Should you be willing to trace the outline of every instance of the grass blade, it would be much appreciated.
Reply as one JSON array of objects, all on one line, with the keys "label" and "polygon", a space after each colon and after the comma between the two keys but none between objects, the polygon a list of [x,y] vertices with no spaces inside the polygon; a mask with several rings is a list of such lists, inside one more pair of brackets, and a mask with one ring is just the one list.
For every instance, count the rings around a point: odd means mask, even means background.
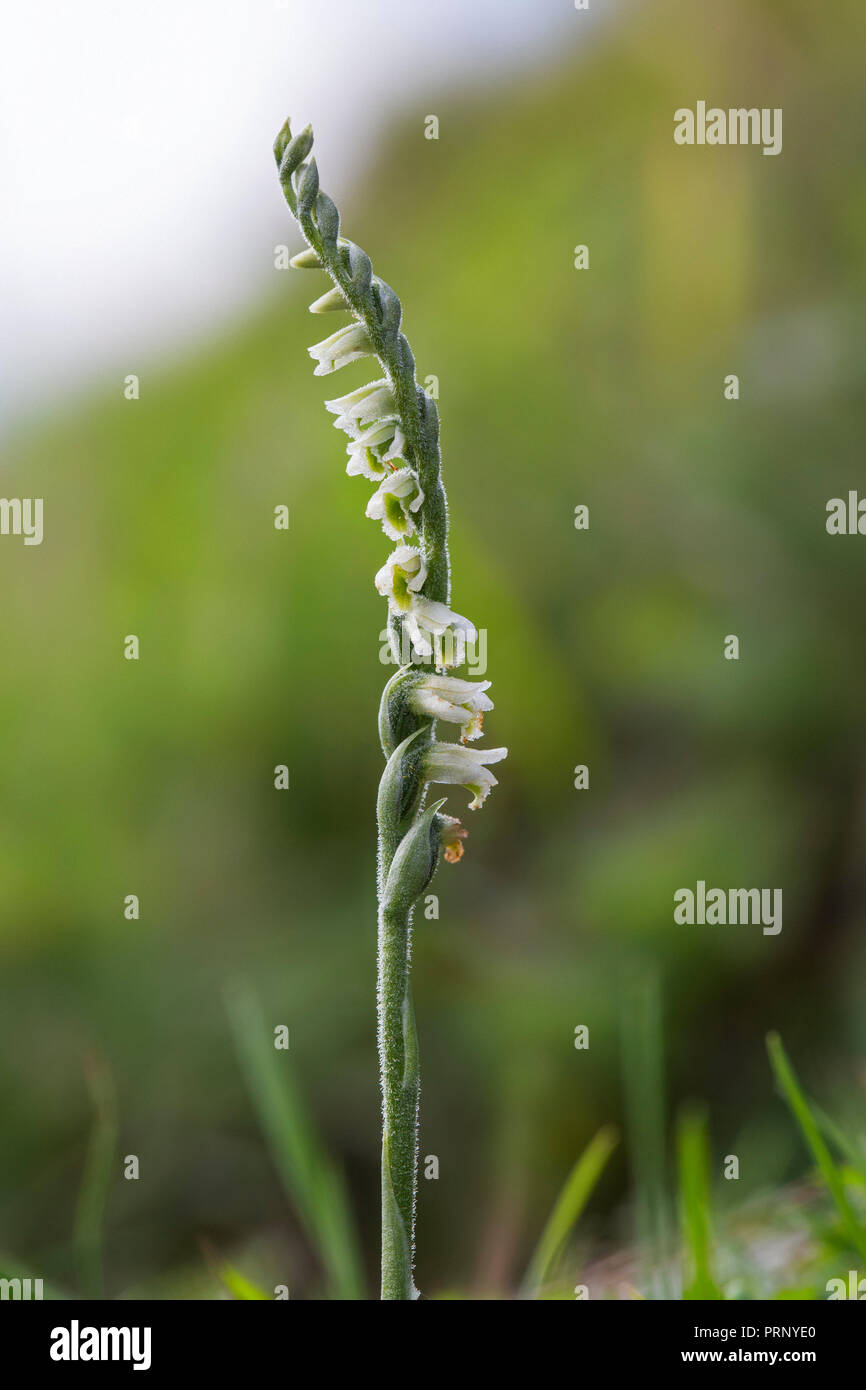
[{"label": "grass blade", "polygon": [[217,1273],[220,1280],[237,1301],[270,1301],[268,1294],[228,1263],[224,1263],[219,1266]]},{"label": "grass blade", "polygon": [[210,1240],[204,1237],[199,1237],[199,1244],[206,1263],[216,1279],[223,1285],[236,1301],[271,1301],[271,1295],[244,1275],[226,1259]]},{"label": "grass blade", "polygon": [[670,1287],[671,1235],[671,1207],[667,1180],[664,1063],[661,990],[657,974],[651,970],[643,978],[632,980],[625,989],[621,1014],[621,1028],[624,1084],[628,1122],[628,1141],[635,1188],[638,1232],[648,1296],[659,1301],[674,1297]]},{"label": "grass blade", "polygon": [[298,1214],[327,1274],[330,1297],[337,1299],[362,1299],[363,1284],[357,1246],[343,1178],[316,1137],[286,1054],[277,1055],[257,998],[248,987],[237,985],[227,993],[227,1007],[235,1045],[247,1089],[284,1188]]},{"label": "grass blade", "polygon": [[866,1259],[866,1235],[848,1199],[843,1178],[832,1157],[807,1099],[801,1088],[778,1033],[767,1035],[767,1047],[770,1060],[778,1085],[797,1123],[835,1205],[843,1232],[850,1245]]},{"label": "grass blade", "polygon": [[690,1108],[681,1115],[677,1130],[680,1220],[683,1274],[683,1300],[719,1300],[724,1296],[712,1276],[712,1224],[710,1182],[710,1156],[707,1119],[704,1110]]},{"label": "grass blade", "polygon": [[524,1282],[524,1296],[535,1297],[561,1255],[562,1251],[618,1141],[618,1135],[614,1126],[605,1126],[597,1133],[574,1166],[552,1210],[531,1260]]},{"label": "grass blade", "polygon": [[847,1160],[850,1166],[859,1176],[861,1180],[866,1180],[866,1156],[851,1140],[834,1120],[813,1101],[810,1104],[812,1112],[819,1127],[823,1132],[825,1136]]}]

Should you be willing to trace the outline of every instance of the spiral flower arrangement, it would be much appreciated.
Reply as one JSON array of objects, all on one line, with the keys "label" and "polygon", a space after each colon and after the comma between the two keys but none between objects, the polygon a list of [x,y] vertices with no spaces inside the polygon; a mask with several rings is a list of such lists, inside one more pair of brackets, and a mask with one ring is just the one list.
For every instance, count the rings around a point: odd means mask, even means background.
[{"label": "spiral flower arrangement", "polygon": [[[384,688],[379,713],[379,737],[386,762],[378,791],[378,1040],[383,1116],[382,1167],[382,1299],[417,1299],[413,1274],[419,1101],[418,1047],[410,980],[412,913],[443,856],[451,863],[460,859],[466,833],[459,821],[442,813],[444,798],[425,807],[428,784],[456,784],[472,792],[471,809],[479,808],[496,781],[488,766],[506,757],[506,748],[482,750],[466,746],[480,736],[483,714],[493,707],[487,692],[490,683],[465,681],[448,673],[465,659],[466,645],[478,635],[470,621],[451,610],[447,503],[442,477],[437,406],[417,382],[413,352],[401,329],[402,307],[394,290],[373,272],[370,259],[360,247],[340,235],[340,216],[332,199],[320,189],[310,127],[293,137],[287,120],[273,146],[282,190],[308,246],[290,262],[294,268],[326,271],[333,285],[309,307],[314,314],[335,312],[349,315],[349,322],[309,349],[318,377],[370,356],[378,361],[381,377],[325,404],[348,439],[346,472],[374,483],[365,514],[378,522],[395,547],[374,578],[375,588],[387,600],[389,641],[398,670]],[[439,741],[435,730],[439,721],[456,726],[458,742]]]}]

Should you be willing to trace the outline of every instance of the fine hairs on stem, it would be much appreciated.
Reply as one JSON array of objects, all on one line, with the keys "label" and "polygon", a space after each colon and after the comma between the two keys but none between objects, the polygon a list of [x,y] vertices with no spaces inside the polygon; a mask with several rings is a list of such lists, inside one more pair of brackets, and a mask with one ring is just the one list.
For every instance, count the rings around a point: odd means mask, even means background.
[{"label": "fine hairs on stem", "polygon": [[[465,661],[466,645],[478,636],[471,622],[451,610],[447,504],[442,480],[437,407],[417,382],[413,352],[401,329],[402,307],[393,289],[373,273],[370,259],[360,247],[340,235],[339,210],[320,186],[309,126],[293,138],[288,120],[273,145],[281,187],[308,247],[292,259],[292,267],[325,271],[333,285],[310,306],[311,313],[340,313],[349,321],[308,350],[316,363],[314,375],[326,375],[362,358],[376,358],[382,376],[325,405],[349,440],[347,472],[375,484],[365,510],[396,546],[373,581],[388,604],[390,641],[397,671],[384,687],[379,714],[379,737],[386,762],[378,791],[378,1040],[383,1119],[382,1152],[382,1299],[417,1299],[413,1273],[419,1101],[419,1057],[410,976],[413,908],[431,880],[442,854],[449,863],[460,859],[466,834],[459,821],[442,813],[443,799],[425,806],[429,783],[461,785],[472,793],[471,809],[480,807],[496,780],[488,766],[506,757],[506,748],[482,750],[466,746],[480,735],[483,713],[492,708],[487,682],[469,682],[447,673]],[[437,720],[458,726],[459,742],[442,742],[435,737]]]}]

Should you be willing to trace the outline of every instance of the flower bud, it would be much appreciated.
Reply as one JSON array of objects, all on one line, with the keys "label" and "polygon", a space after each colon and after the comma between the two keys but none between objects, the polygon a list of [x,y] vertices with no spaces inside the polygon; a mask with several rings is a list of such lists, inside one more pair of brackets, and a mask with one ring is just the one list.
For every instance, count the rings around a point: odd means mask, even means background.
[{"label": "flower bud", "polygon": [[379,711],[379,735],[383,751],[388,758],[397,745],[418,729],[420,716],[412,709],[412,695],[420,675],[415,667],[408,665],[400,668],[390,679],[383,690]]},{"label": "flower bud", "polygon": [[393,337],[399,330],[402,317],[402,307],[396,292],[385,282],[375,277],[374,286],[380,307],[381,329],[384,337]]},{"label": "flower bud", "polygon": [[280,182],[286,184],[290,177],[306,157],[313,145],[313,133],[311,127],[307,126],[295,137],[291,138],[288,120],[277,138],[274,148],[275,156],[281,149],[279,173]]},{"label": "flower bud", "polygon": [[372,264],[368,255],[358,246],[352,242],[347,242],[347,254],[349,267],[353,282],[358,291],[365,295],[370,287],[372,276]]},{"label": "flower bud", "polygon": [[339,234],[340,218],[338,210],[332,199],[325,192],[319,191],[316,201],[316,221],[321,237],[326,241],[332,244],[336,243]]},{"label": "flower bud", "polygon": [[319,179],[316,160],[313,156],[307,165],[301,165],[296,176],[296,182],[299,216],[303,217],[310,212],[315,202],[319,189]]},{"label": "flower bud", "polygon": [[394,855],[383,889],[383,904],[386,910],[408,912],[430,883],[438,865],[441,843],[438,810],[444,803],[444,798],[431,805],[411,827],[401,840]]},{"label": "flower bud", "polygon": [[278,168],[281,163],[286,148],[291,140],[291,120],[287,118],[280,130],[274,142],[273,151]]},{"label": "flower bud", "polygon": [[416,814],[422,798],[425,782],[423,774],[424,756],[430,741],[430,725],[424,725],[414,731],[399,744],[389,758],[379,784],[377,811],[378,820],[384,839],[393,843],[402,836]]}]

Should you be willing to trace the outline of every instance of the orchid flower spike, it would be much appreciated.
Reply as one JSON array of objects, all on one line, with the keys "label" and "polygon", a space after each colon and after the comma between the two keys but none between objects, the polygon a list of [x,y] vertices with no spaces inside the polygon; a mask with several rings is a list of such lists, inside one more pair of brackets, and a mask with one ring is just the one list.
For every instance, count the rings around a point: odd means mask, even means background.
[{"label": "orchid flower spike", "polygon": [[[463,786],[472,794],[471,809],[480,808],[496,781],[488,766],[506,757],[506,748],[480,749],[464,746],[480,736],[483,715],[493,708],[488,681],[469,682],[442,673],[464,660],[466,641],[477,637],[473,624],[449,608],[451,576],[447,505],[442,478],[437,404],[419,385],[412,349],[402,329],[402,307],[395,291],[375,273],[367,253],[341,233],[340,211],[320,186],[310,127],[294,135],[287,121],[273,145],[280,185],[307,245],[290,263],[299,270],[325,272],[332,285],[311,304],[313,314],[346,312],[351,321],[308,350],[320,377],[366,357],[375,357],[381,376],[325,404],[348,439],[346,472],[376,484],[365,511],[397,546],[375,575],[375,587],[388,603],[391,653],[404,663],[386,684],[379,710],[379,737],[386,761],[377,796],[378,852],[378,1037],[382,1099],[382,1299],[417,1299],[414,1276],[414,1242],[417,1184],[419,1065],[410,976],[413,912],[442,858],[451,863],[461,859],[466,832],[459,821],[441,811],[445,799],[426,805],[430,782]],[[446,743],[435,738],[437,720],[458,727],[461,743]],[[412,660],[402,654],[400,638],[405,631],[412,643]]]}]

